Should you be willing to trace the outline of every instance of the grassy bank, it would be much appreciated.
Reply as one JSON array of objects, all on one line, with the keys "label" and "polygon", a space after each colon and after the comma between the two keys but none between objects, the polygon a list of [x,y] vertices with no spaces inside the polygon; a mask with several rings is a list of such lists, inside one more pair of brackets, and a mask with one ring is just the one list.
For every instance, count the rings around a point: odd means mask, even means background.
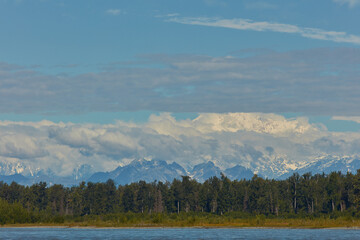
[{"label": "grassy bank", "polygon": [[328,217],[308,218],[268,218],[262,215],[245,218],[238,218],[231,216],[221,216],[213,214],[188,214],[184,213],[178,214],[141,214],[127,213],[125,214],[112,214],[101,216],[90,216],[56,218],[55,221],[48,219],[48,221],[41,221],[29,223],[13,224],[4,224],[3,227],[92,227],[99,227],[132,228],[137,227],[141,228],[148,227],[192,227],[215,228],[249,228],[253,227],[276,228],[349,228],[360,227],[360,219],[349,217],[344,217],[332,218]]}]

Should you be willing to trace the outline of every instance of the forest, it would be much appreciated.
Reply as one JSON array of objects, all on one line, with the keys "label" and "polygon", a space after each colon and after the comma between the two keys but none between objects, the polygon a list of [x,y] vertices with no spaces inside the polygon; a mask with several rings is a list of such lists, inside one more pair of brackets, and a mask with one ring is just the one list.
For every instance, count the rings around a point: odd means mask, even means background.
[{"label": "forest", "polygon": [[285,180],[264,179],[255,175],[251,180],[230,180],[225,176],[211,178],[201,183],[184,176],[181,180],[175,179],[171,182],[154,182],[148,183],[141,181],[123,186],[117,186],[112,179],[102,183],[83,182],[77,186],[68,188],[57,184],[49,186],[44,182],[37,183],[30,186],[20,185],[14,182],[9,185],[0,181],[0,224],[17,224],[36,223],[85,225],[122,226],[142,226],[146,225],[153,226],[163,225],[174,226],[188,226],[205,224],[232,224],[241,223],[246,219],[250,225],[261,225],[269,219],[283,219],[286,223],[293,219],[343,219],[358,224],[360,219],[360,170],[356,174],[335,172],[328,174],[317,174],[313,175],[309,173],[303,175],[295,174]]}]

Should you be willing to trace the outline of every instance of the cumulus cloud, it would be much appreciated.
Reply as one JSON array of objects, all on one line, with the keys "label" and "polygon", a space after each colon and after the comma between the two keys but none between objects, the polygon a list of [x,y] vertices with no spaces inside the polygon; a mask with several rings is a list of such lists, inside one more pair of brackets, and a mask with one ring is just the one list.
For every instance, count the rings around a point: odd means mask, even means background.
[{"label": "cumulus cloud", "polygon": [[27,159],[40,158],[46,156],[47,152],[40,147],[37,140],[30,136],[24,135],[16,135],[10,134],[12,135],[2,135],[0,142],[0,156],[12,158],[23,159]]},{"label": "cumulus cloud", "polygon": [[346,4],[350,6],[348,7],[354,7],[360,4],[360,0],[332,0],[335,2],[343,5]]},{"label": "cumulus cloud", "polygon": [[194,123],[200,131],[205,133],[212,132],[219,132],[223,131],[228,132],[249,131],[253,131],[258,133],[279,134],[293,133],[300,134],[315,129],[309,124],[308,124],[306,119],[286,119],[282,116],[274,114],[248,113],[239,113],[219,114],[209,113],[207,114],[202,114],[197,118],[193,121]]},{"label": "cumulus cloud", "polygon": [[[145,110],[165,112],[275,112],[300,112],[308,114],[355,116],[360,114],[357,109],[360,104],[360,85],[358,80],[360,76],[360,50],[355,48],[339,48],[329,49],[323,48],[288,52],[256,51],[237,52],[230,56],[218,57],[191,55],[151,55],[143,56],[130,67],[125,63],[111,64],[98,73],[89,73],[70,76],[63,76],[43,74],[34,70],[18,69],[0,71],[0,103],[0,113],[60,113],[68,113],[110,111],[134,111]],[[161,68],[148,67],[148,63],[161,65]]]},{"label": "cumulus cloud", "polygon": [[[294,25],[263,21],[262,22],[258,22],[248,19],[226,19],[214,18],[192,17],[176,17],[167,19],[167,21],[179,23],[183,24],[216,27],[228,28],[240,30],[263,31],[269,31],[276,32],[293,34],[297,34],[303,37],[307,38],[337,42],[342,43],[351,43],[356,45],[360,44],[360,36],[349,34],[345,32],[341,32],[318,29],[318,28],[301,27]],[[356,4],[352,1],[350,5]]]},{"label": "cumulus cloud", "polygon": [[112,170],[117,166],[126,164],[133,159],[145,158],[147,159],[156,158],[165,160],[169,162],[175,161],[189,169],[196,164],[211,160],[224,169],[239,164],[249,168],[268,177],[276,177],[279,172],[286,172],[309,163],[319,157],[330,155],[341,156],[345,154],[357,156],[360,152],[357,146],[360,141],[360,133],[333,133],[309,123],[306,118],[292,118],[288,119],[276,114],[252,113],[201,113],[196,119],[176,120],[169,112],[158,115],[152,115],[147,122],[140,124],[129,123],[119,121],[113,124],[83,124],[43,122],[0,122],[0,163],[17,163],[22,166],[28,166],[28,171],[36,169],[48,169],[61,175],[68,175],[72,173],[74,168],[83,164],[92,165],[98,171],[107,171]]}]

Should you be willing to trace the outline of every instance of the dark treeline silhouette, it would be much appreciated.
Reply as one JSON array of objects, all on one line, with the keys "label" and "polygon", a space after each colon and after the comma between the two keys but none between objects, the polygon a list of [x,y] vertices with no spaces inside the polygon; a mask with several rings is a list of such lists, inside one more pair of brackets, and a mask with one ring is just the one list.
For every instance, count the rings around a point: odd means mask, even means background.
[{"label": "dark treeline silhouette", "polygon": [[9,185],[0,181],[0,223],[11,223],[34,222],[48,218],[63,221],[64,217],[79,217],[89,215],[100,215],[123,213],[127,212],[148,214],[161,213],[205,212],[221,215],[231,212],[252,216],[262,214],[266,216],[286,216],[290,217],[305,216],[318,216],[327,214],[350,215],[357,218],[360,206],[360,170],[357,174],[334,172],[327,174],[319,174],[313,175],[309,173],[302,175],[295,174],[285,180],[264,179],[255,175],[251,180],[238,180],[232,181],[223,175],[219,178],[213,177],[202,183],[183,176],[181,180],[174,179],[172,183],[153,182],[149,183],[142,181],[123,186],[116,186],[113,180],[109,180],[105,183],[85,183],[69,188],[57,184],[50,186],[43,182],[38,183],[31,186],[23,186],[14,182]]}]

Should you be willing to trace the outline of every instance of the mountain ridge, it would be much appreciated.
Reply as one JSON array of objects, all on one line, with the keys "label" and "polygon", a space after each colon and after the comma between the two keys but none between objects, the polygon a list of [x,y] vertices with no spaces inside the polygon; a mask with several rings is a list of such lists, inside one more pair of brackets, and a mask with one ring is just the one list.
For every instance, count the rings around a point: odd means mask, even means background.
[{"label": "mountain ridge", "polygon": [[46,182],[50,185],[57,184],[68,186],[76,185],[83,181],[86,182],[105,182],[109,179],[113,179],[116,184],[121,185],[129,184],[133,182],[137,182],[142,180],[148,182],[158,181],[167,182],[171,182],[175,179],[180,179],[184,176],[188,176],[200,182],[204,182],[209,178],[214,176],[219,177],[222,172],[225,176],[228,171],[230,180],[239,179],[249,179],[254,175],[251,170],[248,169],[239,165],[232,168],[245,169],[246,174],[242,177],[241,175],[231,173],[231,169],[227,169],[223,171],[211,161],[206,162],[196,165],[188,172],[179,164],[175,162],[169,163],[163,160],[157,159],[148,160],[142,159],[137,159],[124,166],[117,166],[114,170],[106,172],[96,172],[88,165],[86,166],[82,165],[75,169],[74,170],[72,176],[57,176],[52,170],[41,170],[36,173],[37,174],[24,176],[20,173],[16,173],[7,175],[0,175],[0,180],[9,184],[13,181],[21,183],[25,185],[29,185],[40,182]]},{"label": "mountain ridge", "polygon": [[[133,182],[143,181],[150,182],[156,181],[171,182],[175,179],[181,179],[182,176],[188,176],[199,182],[203,182],[212,177],[221,177],[221,173],[233,180],[250,179],[254,176],[254,172],[250,169],[238,164],[229,168],[222,169],[213,162],[209,161],[195,165],[192,169],[186,170],[179,164],[175,162],[168,163],[167,161],[158,159],[147,160],[143,159],[136,159],[124,166],[117,166],[114,170],[106,172],[96,171],[92,166],[85,164],[77,167],[70,176],[59,176],[54,172],[50,170],[40,170],[26,174],[23,174],[26,167],[18,164],[14,165],[0,163],[1,168],[0,175],[0,180],[9,184],[14,181],[20,184],[29,185],[40,182],[46,182],[50,185],[57,184],[61,184],[65,186],[70,186],[77,185],[82,182],[105,182],[109,179],[113,179],[116,184],[121,185],[129,184]],[[285,179],[296,173],[301,175],[309,172],[313,174],[322,173],[329,173],[335,171],[340,171],[344,174],[348,172],[355,174],[360,167],[360,158],[355,156],[323,156],[308,164],[280,175],[273,179]],[[262,172],[255,172],[258,176],[263,177]],[[271,166],[263,165],[264,168]]]}]

